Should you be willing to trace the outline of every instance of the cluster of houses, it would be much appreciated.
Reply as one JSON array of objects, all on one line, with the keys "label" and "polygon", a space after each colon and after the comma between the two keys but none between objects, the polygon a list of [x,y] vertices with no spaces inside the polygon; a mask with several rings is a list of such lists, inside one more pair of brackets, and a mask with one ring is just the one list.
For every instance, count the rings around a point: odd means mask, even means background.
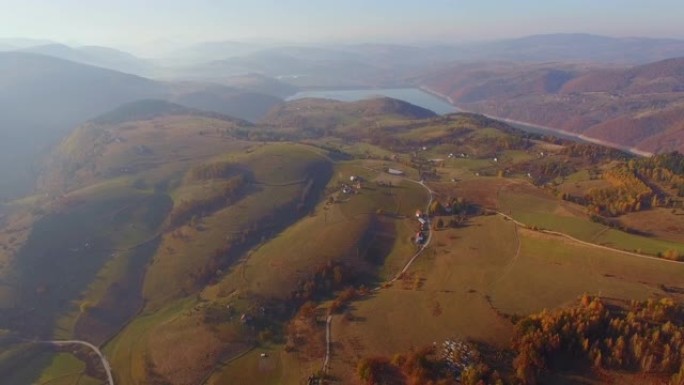
[{"label": "cluster of houses", "polygon": [[426,235],[426,231],[429,231],[429,225],[427,217],[421,210],[416,210],[416,217],[420,225],[416,234],[415,239],[416,244],[423,245],[427,239]]},{"label": "cluster of houses", "polygon": [[454,340],[446,340],[442,345],[442,357],[450,371],[458,377],[465,369],[472,365],[475,359],[475,353],[468,344],[462,341]]},{"label": "cluster of houses", "polygon": [[462,153],[458,154],[450,153],[448,156],[448,158],[452,159],[453,158],[468,158],[468,155],[466,153]]},{"label": "cluster of houses", "polygon": [[343,184],[341,190],[342,193],[345,194],[359,193],[362,188],[362,179],[361,177],[352,175],[351,177],[350,175],[350,184]]}]

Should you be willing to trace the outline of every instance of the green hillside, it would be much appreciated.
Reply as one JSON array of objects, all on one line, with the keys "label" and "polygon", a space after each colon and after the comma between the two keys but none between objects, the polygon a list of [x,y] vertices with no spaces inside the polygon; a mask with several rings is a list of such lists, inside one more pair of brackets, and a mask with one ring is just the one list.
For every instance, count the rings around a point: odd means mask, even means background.
[{"label": "green hillside", "polygon": [[[0,211],[0,328],[0,374],[13,373],[3,383],[94,383],[105,378],[92,354],[31,343],[30,339],[79,339],[101,347],[119,384],[219,384],[230,383],[301,384],[313,376],[324,376],[328,384],[363,384],[356,367],[366,359],[418,353],[422,347],[452,339],[477,342],[483,362],[498,369],[504,383],[516,383],[510,341],[518,331],[517,321],[545,309],[563,309],[584,294],[600,297],[617,309],[626,309],[630,302],[666,299],[679,307],[684,299],[681,226],[682,199],[678,195],[684,162],[678,153],[644,160],[592,145],[574,144],[521,132],[502,123],[474,114],[433,115],[387,100],[350,103],[308,100],[289,103],[272,112],[267,124],[253,124],[150,100],[124,107],[80,127],[58,145],[44,169],[36,194],[4,205]],[[571,369],[567,377],[607,384],[600,377]],[[332,350],[327,374],[322,372],[329,334]],[[456,381],[439,373],[423,372],[435,380]],[[422,226],[415,216],[419,209],[431,219]],[[605,370],[606,378],[617,378],[617,371]],[[17,362],[26,362],[26,370],[16,371]]]}]

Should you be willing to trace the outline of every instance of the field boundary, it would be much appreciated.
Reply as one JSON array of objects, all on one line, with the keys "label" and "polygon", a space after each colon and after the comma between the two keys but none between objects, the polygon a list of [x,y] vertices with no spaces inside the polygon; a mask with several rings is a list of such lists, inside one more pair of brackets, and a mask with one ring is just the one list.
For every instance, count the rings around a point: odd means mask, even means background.
[{"label": "field boundary", "polygon": [[682,262],[637,253],[602,245],[584,241],[567,234],[561,232],[541,229],[535,229],[521,222],[516,220],[510,216],[496,210],[496,214],[512,221],[516,225],[526,229],[539,232],[545,234],[561,237],[582,245],[595,248],[618,253],[635,257],[668,263],[681,264]]},{"label": "field boundary", "polygon": [[58,346],[79,345],[87,347],[94,351],[99,358],[102,364],[106,374],[108,383],[110,385],[115,385],[112,373],[111,366],[102,352],[98,347],[86,341],[78,340],[45,340],[41,341],[27,340],[34,343],[43,344],[48,344]]}]

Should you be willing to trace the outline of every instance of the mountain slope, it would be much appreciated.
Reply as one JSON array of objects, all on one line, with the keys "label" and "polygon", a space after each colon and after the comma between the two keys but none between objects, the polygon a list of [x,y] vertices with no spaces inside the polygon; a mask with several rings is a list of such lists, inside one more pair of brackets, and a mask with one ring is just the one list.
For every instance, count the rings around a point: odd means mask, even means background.
[{"label": "mountain slope", "polygon": [[93,46],[72,47],[61,44],[45,44],[22,49],[21,52],[39,54],[84,64],[86,64],[131,74],[144,75],[150,73],[152,69],[152,65],[144,60],[136,57],[128,53],[107,47]]},{"label": "mountain slope", "polygon": [[163,83],[141,77],[43,55],[21,52],[0,52],[0,140],[0,196],[0,200],[27,192],[35,176],[35,164],[41,152],[64,136],[71,128],[123,104],[144,99],[160,99],[175,100],[190,107],[234,116],[245,119],[257,120],[281,100],[275,97],[211,84]]},{"label": "mountain slope", "polygon": [[540,125],[571,132],[623,147],[634,147],[649,152],[684,150],[684,132],[681,125],[684,120],[684,58],[672,58],[656,62],[630,67],[569,65],[552,63],[527,65],[523,64],[460,65],[428,75],[421,80],[426,87],[450,98],[452,102],[463,109]]},{"label": "mountain slope", "polygon": [[265,116],[272,107],[282,102],[281,98],[265,94],[228,87],[216,85],[200,85],[186,88],[179,94],[170,98],[175,102],[190,107],[209,111],[213,111],[227,115],[239,117],[254,122]]},{"label": "mountain slope", "polygon": [[120,104],[138,99],[163,97],[167,88],[159,83],[139,77],[36,54],[8,52],[0,54],[0,135],[3,139],[0,143],[0,162],[11,167],[2,167],[0,195],[4,197],[24,191],[31,179],[30,168],[39,152],[66,133],[68,129],[83,121],[96,116]]}]

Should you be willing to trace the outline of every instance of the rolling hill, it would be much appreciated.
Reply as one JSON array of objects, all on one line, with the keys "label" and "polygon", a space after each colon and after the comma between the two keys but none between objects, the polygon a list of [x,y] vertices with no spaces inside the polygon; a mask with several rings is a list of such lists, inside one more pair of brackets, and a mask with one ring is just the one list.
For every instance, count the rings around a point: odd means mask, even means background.
[{"label": "rolling hill", "polygon": [[72,127],[123,103],[141,99],[163,97],[167,87],[156,82],[139,77],[36,54],[8,52],[0,54],[0,135],[4,136],[0,144],[3,165],[1,175],[3,197],[14,196],[20,192],[26,192],[32,181],[32,166],[46,146],[58,140]]},{"label": "rolling hill", "polygon": [[[680,256],[684,254],[684,203],[678,193],[684,186],[683,158],[678,153],[651,159],[633,157],[611,149],[530,135],[482,115],[463,113],[442,116],[397,100],[382,98],[347,103],[309,98],[275,106],[264,123],[253,123],[160,100],[130,102],[78,126],[56,146],[44,168],[39,193],[1,206],[0,239],[0,384],[103,380],[101,364],[77,349],[56,350],[28,339],[86,340],[102,348],[118,383],[175,385],[240,383],[295,384],[322,377],[335,384],[362,384],[356,367],[368,357],[386,357],[450,339],[477,340],[483,362],[492,362],[509,383],[515,381],[514,363],[508,349],[518,321],[543,309],[563,309],[584,293],[603,296],[613,310],[648,302],[678,309],[683,300]],[[623,376],[630,385],[661,374],[603,370],[599,376],[573,368],[555,374],[572,384],[590,381],[603,385]],[[416,218],[417,208],[428,214],[424,226]],[[333,354],[326,360],[327,334]],[[26,370],[13,371],[19,361]]]},{"label": "rolling hill", "polygon": [[0,170],[0,198],[15,197],[30,190],[37,171],[36,164],[41,154],[52,144],[56,143],[74,127],[122,104],[143,99],[159,99],[174,100],[204,110],[233,115],[242,119],[257,120],[270,108],[280,102],[276,97],[213,84],[169,83],[155,81],[141,77],[43,55],[21,52],[0,52],[0,155],[3,166]]},{"label": "rolling hill", "polygon": [[276,127],[294,127],[306,130],[335,130],[339,131],[356,126],[361,129],[374,118],[419,119],[431,118],[437,116],[434,112],[397,99],[387,98],[377,98],[364,100],[356,102],[345,102],[323,99],[309,99],[305,98],[280,104],[272,109],[259,123]]}]

